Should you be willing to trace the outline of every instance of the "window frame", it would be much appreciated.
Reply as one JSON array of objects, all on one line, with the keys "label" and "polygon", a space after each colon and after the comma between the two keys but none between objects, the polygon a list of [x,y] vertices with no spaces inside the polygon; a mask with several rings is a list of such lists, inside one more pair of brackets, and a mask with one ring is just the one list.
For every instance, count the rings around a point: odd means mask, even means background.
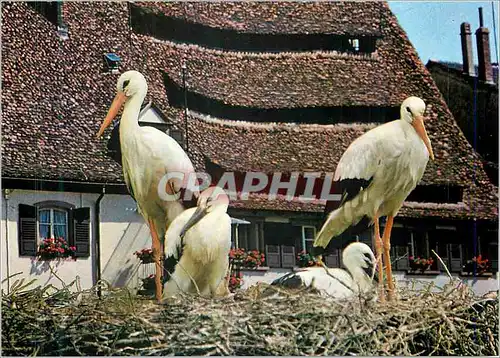
[{"label": "window frame", "polygon": [[[317,230],[315,226],[311,225],[301,225],[301,231],[302,237],[301,241],[303,250],[306,251],[306,241],[310,241],[313,243],[314,243],[314,239],[316,236]],[[305,234],[305,230],[308,229],[313,229],[313,238],[311,239],[307,239]]]},{"label": "window frame", "polygon": [[66,239],[67,243],[71,245],[71,239],[72,233],[70,232],[72,223],[69,222],[72,220],[72,215],[70,215],[70,211],[76,209],[75,205],[66,202],[50,200],[46,201],[38,202],[32,205],[37,209],[36,225],[37,241],[38,245],[43,239],[40,234],[40,211],[45,210],[52,210],[50,215],[51,219],[50,228],[50,237],[53,237],[53,210],[57,210],[65,213],[66,217]]},{"label": "window frame", "polygon": [[[54,233],[54,225],[60,225],[62,224],[54,224],[54,211],[61,212],[65,214],[65,239],[67,243],[69,240],[69,221],[70,217],[69,212],[70,209],[65,208],[56,206],[49,206],[47,207],[37,207],[37,233],[38,243],[44,239],[40,233],[40,225],[42,224],[49,225],[49,237],[55,238]],[[49,223],[41,223],[40,218],[40,212],[49,210]]]}]

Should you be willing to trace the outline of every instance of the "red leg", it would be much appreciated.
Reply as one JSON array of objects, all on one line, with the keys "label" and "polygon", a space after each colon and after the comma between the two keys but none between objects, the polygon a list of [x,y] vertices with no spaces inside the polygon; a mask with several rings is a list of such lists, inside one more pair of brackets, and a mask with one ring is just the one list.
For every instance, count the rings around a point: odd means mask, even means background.
[{"label": "red leg", "polygon": [[377,213],[374,218],[374,244],[376,253],[377,265],[379,283],[379,296],[380,302],[385,302],[385,293],[383,276],[382,253],[382,240],[380,236],[379,218]]},{"label": "red leg", "polygon": [[390,247],[391,249],[390,240],[391,231],[392,229],[394,216],[388,216],[383,236],[384,258],[384,264],[386,268],[386,274],[388,286],[388,296],[389,300],[392,300],[394,296],[394,285],[392,277],[392,270],[390,258]]},{"label": "red leg", "polygon": [[161,246],[162,246],[157,234],[155,225],[153,221],[149,219],[149,225],[151,233],[152,239],[153,258],[155,263],[156,269],[155,281],[156,291],[155,296],[158,302],[160,302],[162,298],[162,283],[161,285],[162,269],[160,259],[162,250]]}]

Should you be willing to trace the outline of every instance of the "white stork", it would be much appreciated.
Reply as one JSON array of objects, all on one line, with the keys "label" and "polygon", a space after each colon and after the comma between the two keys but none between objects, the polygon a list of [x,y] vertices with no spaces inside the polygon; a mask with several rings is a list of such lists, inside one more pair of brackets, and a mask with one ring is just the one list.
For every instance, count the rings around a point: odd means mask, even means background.
[{"label": "white stork", "polygon": [[370,247],[363,243],[355,242],[348,245],[344,250],[342,254],[343,263],[347,270],[336,268],[310,267],[297,272],[293,272],[289,273],[284,276],[273,281],[271,285],[293,288],[313,287],[323,294],[336,299],[345,298],[359,294],[364,294],[373,289],[373,279],[375,272],[376,259]]},{"label": "white stork", "polygon": [[214,295],[218,292],[222,292],[218,286],[224,284],[223,280],[228,268],[228,258],[231,245],[231,219],[227,213],[229,198],[221,187],[210,187],[200,194],[197,207],[188,209],[174,219],[166,234],[165,259],[173,258],[177,261],[174,271],[164,287],[164,297],[170,297],[179,292],[196,293],[203,295]]},{"label": "white stork", "polygon": [[[331,239],[341,234],[348,228],[359,223],[363,218],[367,218],[375,225],[374,240],[378,262],[379,280],[381,299],[384,301],[381,256],[383,255],[387,278],[389,300],[393,297],[394,287],[390,259],[390,238],[393,221],[404,201],[422,178],[429,158],[434,159],[432,147],[424,125],[423,117],[426,106],[422,99],[415,97],[409,97],[403,101],[400,111],[400,119],[383,124],[367,132],[352,142],[339,161],[334,177],[334,182],[340,189],[343,196],[339,207],[330,213],[314,242],[315,254],[326,248]],[[378,218],[382,216],[388,216],[382,240],[380,234]]]},{"label": "white stork", "polygon": [[[159,186],[167,173],[194,173],[193,165],[181,146],[172,138],[163,132],[151,126],[139,127],[138,118],[141,106],[147,93],[147,83],[143,75],[136,71],[127,71],[120,76],[117,82],[117,93],[105,119],[100,128],[96,137],[100,137],[123,106],[123,111],[120,123],[120,138],[124,179],[130,193],[137,203],[139,211],[148,224],[151,233],[153,244],[153,253],[156,266],[156,299],[161,300],[161,275],[160,254],[163,250],[162,243],[166,229],[176,216],[183,212],[185,206],[178,200],[163,200],[159,193]],[[173,178],[166,183],[164,190],[170,195],[177,195],[184,187],[185,182],[177,178]]]}]

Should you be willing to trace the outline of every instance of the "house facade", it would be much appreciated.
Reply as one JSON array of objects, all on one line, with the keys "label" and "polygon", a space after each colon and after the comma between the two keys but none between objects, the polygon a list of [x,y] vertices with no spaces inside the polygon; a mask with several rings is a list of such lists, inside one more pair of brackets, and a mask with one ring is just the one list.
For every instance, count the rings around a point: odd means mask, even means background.
[{"label": "house facade", "polygon": [[[79,276],[82,287],[90,287],[102,278],[116,286],[136,284],[141,268],[132,252],[150,245],[149,233],[123,183],[116,126],[105,133],[105,140],[94,137],[113,97],[118,74],[129,69],[139,70],[147,78],[149,89],[140,122],[163,130],[181,143],[199,172],[209,173],[213,182],[220,182],[228,172],[234,180],[225,187],[235,194],[230,205],[230,216],[243,220],[233,226],[234,246],[260,250],[266,254],[265,268],[245,274],[246,286],[257,280],[268,280],[296,266],[296,253],[309,248],[333,202],[298,200],[307,193],[317,198],[348,144],[371,127],[398,118],[400,102],[410,95],[420,96],[427,103],[426,120],[437,161],[430,163],[419,186],[405,203],[396,221],[393,237],[393,257],[398,258],[394,267],[402,281],[414,277],[407,273],[409,256],[430,257],[434,248],[455,274],[460,274],[463,262],[481,253],[492,261],[494,274],[498,271],[497,240],[497,188],[489,182],[480,160],[459,129],[436,86],[386,3],[278,3],[245,2],[97,3],[90,5],[71,2],[39,4],[11,3],[2,6],[3,93],[2,146],[2,271],[6,276],[18,273],[60,286],[58,277],[67,283]],[[47,235],[64,236],[77,250],[76,261],[44,262],[33,260],[40,240]],[[326,260],[330,266],[341,266],[340,251],[349,241],[360,240],[371,244],[371,228],[366,228],[333,241]],[[259,190],[246,197],[240,194],[246,181],[254,184],[254,176],[260,176]],[[424,275],[426,279],[440,281],[442,267],[435,266]],[[489,276],[473,281],[485,289],[497,282]],[[277,195],[271,195],[273,183],[278,183]]]}]

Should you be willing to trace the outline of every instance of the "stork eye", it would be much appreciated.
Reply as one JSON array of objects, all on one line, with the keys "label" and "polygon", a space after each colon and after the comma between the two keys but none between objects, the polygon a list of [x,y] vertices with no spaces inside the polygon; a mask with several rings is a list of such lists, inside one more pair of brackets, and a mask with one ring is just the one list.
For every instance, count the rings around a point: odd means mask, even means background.
[{"label": "stork eye", "polygon": [[406,107],[406,111],[410,113],[411,114],[412,113],[410,107]]},{"label": "stork eye", "polygon": [[129,84],[130,80],[125,80],[123,83],[123,90],[125,90],[125,89]]}]

